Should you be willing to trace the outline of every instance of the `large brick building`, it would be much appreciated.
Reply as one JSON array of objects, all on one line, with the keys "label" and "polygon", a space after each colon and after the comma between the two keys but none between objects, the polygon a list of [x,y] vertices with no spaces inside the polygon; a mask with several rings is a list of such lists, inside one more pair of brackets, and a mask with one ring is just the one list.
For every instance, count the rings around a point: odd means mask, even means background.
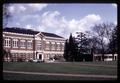
[{"label": "large brick building", "polygon": [[10,60],[17,61],[19,59],[21,59],[25,61],[26,60],[34,59],[38,59],[43,60],[51,58],[55,56],[63,56],[64,50],[64,46],[65,40],[64,38],[52,33],[42,32],[32,30],[28,29],[18,28],[13,27],[11,28],[4,28],[3,31],[3,49],[8,53],[10,53],[10,55],[6,57],[5,55],[4,58],[5,62],[6,60]]}]

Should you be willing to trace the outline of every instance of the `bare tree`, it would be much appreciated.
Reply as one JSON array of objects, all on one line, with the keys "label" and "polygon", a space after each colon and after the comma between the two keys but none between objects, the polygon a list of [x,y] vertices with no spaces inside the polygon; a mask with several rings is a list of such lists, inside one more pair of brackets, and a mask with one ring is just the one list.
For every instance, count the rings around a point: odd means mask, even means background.
[{"label": "bare tree", "polygon": [[110,41],[109,44],[108,43],[110,53],[112,53],[113,61],[114,59],[114,54],[117,53],[117,48],[118,50],[117,45],[118,47],[117,42],[117,27],[116,25],[112,31],[109,41]]},{"label": "bare tree", "polygon": [[[7,23],[8,25],[8,21],[12,16],[12,15],[9,11],[10,4],[3,4],[3,28],[6,27]],[[3,51],[3,56],[8,58],[9,57],[11,58],[11,55],[9,51],[6,51],[4,48]],[[3,40],[4,40],[4,39],[3,38]],[[10,55],[10,56],[9,56],[9,55]]]},{"label": "bare tree", "polygon": [[12,15],[9,10],[9,8],[11,4],[3,4],[3,27],[5,27],[7,25],[8,21],[12,16]]},{"label": "bare tree", "polygon": [[[103,23],[101,24],[96,25],[93,27],[93,31],[95,31],[97,37],[100,43],[100,47],[98,48],[101,48],[102,58],[103,62],[104,60],[104,55],[106,47],[105,49],[105,43],[108,43],[109,42],[112,30],[113,23],[112,25],[112,23],[108,24],[107,23]],[[105,41],[105,39],[106,39],[106,40]]]}]

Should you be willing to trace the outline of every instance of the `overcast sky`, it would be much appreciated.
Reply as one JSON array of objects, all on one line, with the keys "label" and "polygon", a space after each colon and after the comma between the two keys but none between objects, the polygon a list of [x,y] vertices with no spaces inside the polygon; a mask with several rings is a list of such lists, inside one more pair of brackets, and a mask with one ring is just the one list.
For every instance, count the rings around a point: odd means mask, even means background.
[{"label": "overcast sky", "polygon": [[31,29],[47,32],[55,33],[63,37],[68,38],[71,32],[72,33],[74,34],[79,31],[81,32],[90,31],[92,26],[93,26],[98,23],[105,22],[112,22],[116,24],[117,24],[117,5],[115,4],[42,4],[38,3],[40,4],[11,4],[11,7],[10,5],[9,10],[13,16],[11,22],[10,20],[7,26],[10,27],[18,27]]}]

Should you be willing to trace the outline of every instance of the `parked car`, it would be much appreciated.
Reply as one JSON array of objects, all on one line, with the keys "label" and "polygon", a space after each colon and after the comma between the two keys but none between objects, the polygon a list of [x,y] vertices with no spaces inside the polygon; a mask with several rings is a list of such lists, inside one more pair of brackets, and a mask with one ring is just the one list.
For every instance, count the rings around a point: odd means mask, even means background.
[{"label": "parked car", "polygon": [[55,59],[48,59],[44,61],[47,62],[49,63],[50,62],[55,62]]},{"label": "parked car", "polygon": [[42,62],[44,61],[39,59],[35,59],[31,61],[36,62],[38,62],[36,63]]}]

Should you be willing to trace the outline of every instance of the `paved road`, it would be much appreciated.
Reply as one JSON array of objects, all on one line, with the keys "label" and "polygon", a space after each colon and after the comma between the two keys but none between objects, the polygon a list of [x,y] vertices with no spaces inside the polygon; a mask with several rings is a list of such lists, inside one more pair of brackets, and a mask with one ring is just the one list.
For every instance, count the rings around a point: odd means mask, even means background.
[{"label": "paved road", "polygon": [[45,73],[35,72],[31,72],[17,71],[11,71],[3,70],[3,72],[8,73],[12,73],[25,74],[29,74],[42,75],[48,75],[61,76],[70,76],[83,77],[87,77],[100,78],[115,78],[116,80],[117,76],[107,75],[92,75],[88,74],[90,75],[86,74],[71,74],[57,73]]}]

